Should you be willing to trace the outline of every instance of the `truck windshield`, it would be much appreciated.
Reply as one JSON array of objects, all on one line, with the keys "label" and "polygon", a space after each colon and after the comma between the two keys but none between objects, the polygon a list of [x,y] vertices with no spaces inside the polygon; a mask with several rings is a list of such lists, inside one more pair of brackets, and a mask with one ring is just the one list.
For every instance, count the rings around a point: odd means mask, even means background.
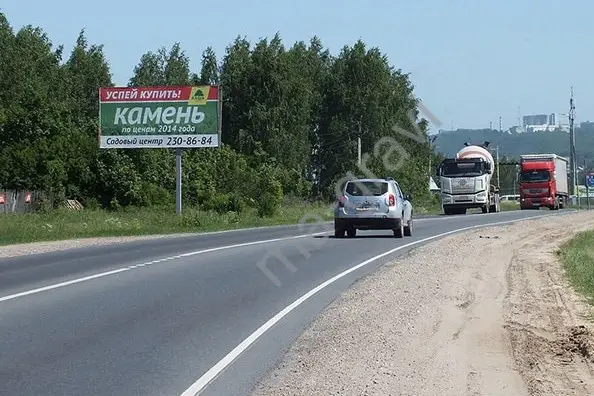
[{"label": "truck windshield", "polygon": [[479,176],[483,174],[483,164],[480,162],[452,162],[448,163],[443,163],[441,170],[441,175],[447,177],[468,177]]},{"label": "truck windshield", "polygon": [[520,173],[520,182],[545,182],[550,180],[550,173],[547,171],[531,171],[527,172],[524,172]]}]

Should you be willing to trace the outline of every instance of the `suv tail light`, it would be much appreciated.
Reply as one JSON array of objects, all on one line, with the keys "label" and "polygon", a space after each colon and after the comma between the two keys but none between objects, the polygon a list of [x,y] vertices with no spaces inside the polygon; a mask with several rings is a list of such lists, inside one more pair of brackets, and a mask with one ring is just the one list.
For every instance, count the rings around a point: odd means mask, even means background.
[{"label": "suv tail light", "polygon": [[339,198],[338,202],[338,206],[339,208],[343,208],[346,200],[347,199],[345,195],[343,195]]},{"label": "suv tail light", "polygon": [[392,194],[390,194],[388,199],[388,203],[390,207],[396,206],[395,205],[395,196]]}]

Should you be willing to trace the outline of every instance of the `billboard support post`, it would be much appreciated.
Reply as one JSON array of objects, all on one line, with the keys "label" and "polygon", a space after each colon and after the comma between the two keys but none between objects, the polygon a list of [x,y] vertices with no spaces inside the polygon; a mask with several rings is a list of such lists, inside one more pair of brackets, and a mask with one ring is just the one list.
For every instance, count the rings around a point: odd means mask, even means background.
[{"label": "billboard support post", "polygon": [[219,98],[218,107],[218,112],[219,120],[218,129],[219,145],[219,149],[222,145],[222,119],[223,99],[223,87],[219,85],[218,88],[218,100]]},{"label": "billboard support post", "polygon": [[107,87],[99,89],[99,145],[100,149],[117,148],[131,149],[140,148],[163,148],[176,150],[176,214],[182,214],[182,156],[184,148],[197,148],[220,147],[222,126],[222,103],[219,85],[206,85],[204,86],[163,86],[141,87]]},{"label": "billboard support post", "polygon": [[182,210],[182,149],[177,147],[176,152],[176,214],[181,216]]}]

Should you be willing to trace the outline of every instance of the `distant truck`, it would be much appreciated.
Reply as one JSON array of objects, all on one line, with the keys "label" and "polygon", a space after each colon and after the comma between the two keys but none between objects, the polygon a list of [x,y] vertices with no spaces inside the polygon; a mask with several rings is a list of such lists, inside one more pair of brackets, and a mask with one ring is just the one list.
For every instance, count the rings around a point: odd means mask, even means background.
[{"label": "distant truck", "polygon": [[528,154],[520,156],[520,171],[519,175],[520,199],[520,209],[538,209],[541,207],[547,207],[552,210],[556,210],[564,208],[569,199],[567,167],[568,160],[555,154]]},{"label": "distant truck", "polygon": [[490,142],[486,142],[482,145],[467,145],[458,152],[455,157],[443,160],[437,170],[441,185],[441,204],[446,215],[459,214],[465,214],[468,208],[481,208],[483,213],[500,212],[499,197],[499,189],[490,183],[495,167],[495,163],[492,156],[487,147]]}]

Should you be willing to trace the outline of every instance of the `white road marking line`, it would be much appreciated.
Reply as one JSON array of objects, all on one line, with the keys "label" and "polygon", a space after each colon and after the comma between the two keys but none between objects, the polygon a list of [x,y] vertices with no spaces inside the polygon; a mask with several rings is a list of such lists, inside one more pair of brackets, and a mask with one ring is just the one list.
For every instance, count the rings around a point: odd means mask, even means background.
[{"label": "white road marking line", "polygon": [[[302,238],[330,233],[332,231],[325,231],[311,234],[306,234],[295,236],[248,242],[232,245],[223,246],[196,251],[183,254],[154,260],[134,265],[75,279],[34,289],[1,297],[0,302],[8,301],[22,297],[56,289],[83,282],[113,275],[123,272],[137,269],[173,260],[211,252],[261,244]],[[444,217],[433,217],[427,218],[416,219],[415,222],[436,220],[446,218]],[[231,230],[229,231],[221,231],[198,234],[199,235],[210,235],[231,232],[241,230]],[[289,226],[274,226],[272,227],[258,227],[242,230],[252,230],[272,228],[291,227]],[[303,225],[309,224],[316,225],[316,223],[307,223]],[[333,222],[326,222],[323,224],[330,224]]]},{"label": "white road marking line", "polygon": [[325,231],[309,234],[304,234],[295,236],[255,241],[231,245],[222,246],[195,251],[173,256],[142,263],[92,275],[42,287],[6,296],[0,297],[0,302],[2,302],[51,290],[95,279],[114,275],[123,272],[137,269],[155,264],[212,252],[262,244],[297,239],[326,234],[331,231]]},{"label": "white road marking line", "polygon": [[131,270],[133,268],[127,267],[89,276],[55,284],[35,289],[2,297],[0,297],[0,302],[6,301],[29,295],[63,287],[70,285],[87,281],[98,278],[112,275]]},{"label": "white road marking line", "polygon": [[255,331],[212,367],[187,389],[180,396],[196,396],[201,392],[220,374],[229,366],[246,350],[265,333],[288,314],[317,293],[331,284],[349,274],[371,263],[396,252],[403,249],[452,234],[473,229],[505,224],[515,223],[517,222],[552,216],[550,215],[538,215],[519,219],[496,222],[464,227],[442,233],[403,245],[390,250],[373,257],[348,269],[329,279],[308,292],[279,312]]}]

